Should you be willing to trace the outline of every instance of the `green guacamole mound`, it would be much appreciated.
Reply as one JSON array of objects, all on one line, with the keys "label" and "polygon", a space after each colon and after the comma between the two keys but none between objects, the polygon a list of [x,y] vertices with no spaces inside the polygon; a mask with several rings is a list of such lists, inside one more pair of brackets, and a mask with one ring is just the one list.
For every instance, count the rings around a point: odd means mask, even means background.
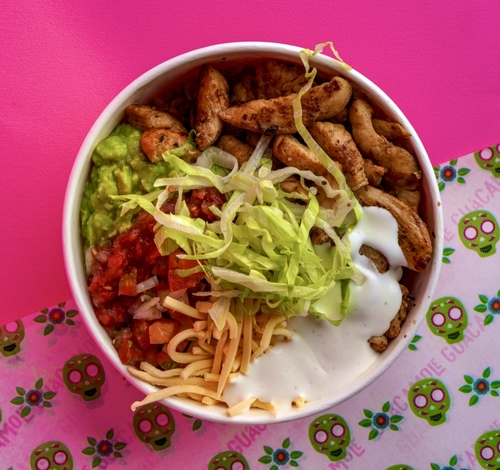
[{"label": "green guacamole mound", "polygon": [[85,248],[103,243],[131,226],[135,211],[129,211],[122,216],[120,214],[122,201],[113,199],[112,195],[143,194],[153,191],[155,180],[168,174],[171,168],[167,163],[162,161],[155,163],[150,162],[141,149],[140,144],[141,132],[128,124],[119,124],[109,135],[97,145],[92,155],[93,167],[85,186],[81,206],[81,227]]}]

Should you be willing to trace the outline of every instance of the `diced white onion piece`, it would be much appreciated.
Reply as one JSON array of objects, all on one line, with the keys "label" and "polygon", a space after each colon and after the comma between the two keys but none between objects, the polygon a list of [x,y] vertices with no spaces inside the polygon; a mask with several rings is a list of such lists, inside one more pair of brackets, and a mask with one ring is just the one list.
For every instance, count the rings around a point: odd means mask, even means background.
[{"label": "diced white onion piece", "polygon": [[154,306],[144,310],[137,311],[133,316],[134,319],[153,320],[161,319],[162,315],[162,314],[159,309],[155,306]]},{"label": "diced white onion piece", "polygon": [[137,293],[140,293],[153,288],[160,283],[156,276],[152,276],[152,277],[136,285],[136,289]]}]

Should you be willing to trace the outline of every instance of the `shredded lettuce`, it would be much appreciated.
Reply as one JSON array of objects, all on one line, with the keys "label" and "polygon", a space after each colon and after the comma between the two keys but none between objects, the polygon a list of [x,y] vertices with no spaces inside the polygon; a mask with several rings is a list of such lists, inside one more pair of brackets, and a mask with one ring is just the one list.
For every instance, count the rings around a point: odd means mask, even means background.
[{"label": "shredded lettuce", "polygon": [[[301,98],[312,86],[317,73],[315,67],[310,71],[309,58],[319,53],[328,45],[342,65],[349,68],[340,58],[330,42],[317,46],[313,52],[305,48],[301,53],[308,81],[300,91],[293,103],[296,128],[304,141],[336,180],[338,188],[332,186],[327,178],[289,167],[273,171],[267,151],[272,136],[263,135],[249,160],[239,167],[235,157],[214,147],[207,148],[193,164],[183,159],[183,153],[191,148],[191,139],[184,149],[164,153],[163,157],[172,170],[167,177],[156,180],[154,193],[144,196],[119,196],[124,202],[122,211],[140,207],[153,215],[157,223],[155,242],[161,254],[169,254],[180,247],[185,253],[183,257],[199,261],[212,290],[199,295],[213,295],[217,300],[209,313],[218,325],[222,325],[232,305],[251,306],[252,313],[259,310],[271,313],[282,313],[287,316],[313,314],[338,326],[345,316],[349,302],[349,285],[351,281],[362,282],[362,276],[355,268],[350,255],[348,233],[360,218],[361,210],[341,171],[314,140],[302,121]],[[193,189],[215,187],[228,199],[221,209],[210,208],[220,219],[211,223],[190,217],[188,208],[181,198],[182,194]],[[280,183],[292,175],[299,179],[308,194],[290,194],[280,190]],[[335,198],[336,210],[321,208],[316,197],[317,185],[322,188],[328,198]],[[312,244],[310,234],[312,228],[321,228],[331,240],[319,247]],[[179,196],[174,213],[166,214],[161,211],[161,205],[175,193]]]},{"label": "shredded lettuce", "polygon": [[[353,205],[347,197],[342,198],[344,191],[333,188],[327,180],[312,173],[289,167],[282,170],[271,171],[271,161],[263,156],[270,139],[263,137],[251,159],[240,167],[229,157],[207,149],[199,158],[200,164],[190,164],[171,152],[163,156],[173,170],[168,176],[155,182],[156,191],[146,196],[119,196],[125,201],[124,210],[139,206],[155,217],[157,224],[156,243],[161,254],[169,254],[179,247],[185,251],[185,258],[198,260],[219,298],[211,313],[218,323],[224,321],[228,308],[229,298],[219,292],[231,292],[231,299],[237,294],[240,299],[249,299],[258,304],[261,310],[272,313],[283,313],[288,316],[312,313],[338,325],[346,313],[349,289],[334,287],[355,274],[348,247],[335,230],[342,227]],[[160,210],[162,203],[176,192],[214,186],[228,199],[221,210],[212,209],[221,219],[209,224],[201,219],[192,219],[181,203],[174,213],[166,214]],[[309,193],[299,201],[292,200],[289,195],[279,189],[279,183],[291,175],[297,175]],[[327,264],[323,253],[318,254],[310,238],[310,231],[315,227],[326,228],[334,244],[329,242],[323,248],[329,255]],[[313,184],[319,182],[329,196],[341,199],[337,212],[319,207]],[[334,290],[341,292],[337,312],[328,315],[314,304]],[[228,172],[221,172],[214,168],[214,161],[233,175],[228,179]]]}]

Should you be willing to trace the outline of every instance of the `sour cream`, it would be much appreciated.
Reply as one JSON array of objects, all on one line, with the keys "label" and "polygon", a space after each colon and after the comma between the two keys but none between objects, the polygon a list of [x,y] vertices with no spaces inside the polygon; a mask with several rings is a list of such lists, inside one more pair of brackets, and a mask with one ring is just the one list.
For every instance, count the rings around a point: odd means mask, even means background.
[{"label": "sour cream", "polygon": [[[349,236],[350,248],[352,259],[365,278],[361,285],[357,285],[352,281],[349,307],[347,316],[338,327],[326,321],[310,316],[296,316],[289,320],[288,327],[293,333],[292,341],[278,343],[264,355],[252,362],[248,375],[241,375],[226,386],[223,397],[230,406],[251,397],[257,397],[262,401],[274,403],[278,412],[290,408],[294,399],[301,397],[307,402],[320,399],[339,391],[368,369],[380,355],[372,349],[367,341],[371,336],[384,334],[400,307],[402,299],[399,283],[406,261],[398,242],[398,228],[395,219],[387,210],[376,207],[367,207],[362,209],[362,218]],[[390,265],[388,272],[380,274],[370,259],[359,254],[359,249],[365,243],[384,254]],[[325,304],[334,305],[328,298]]]}]

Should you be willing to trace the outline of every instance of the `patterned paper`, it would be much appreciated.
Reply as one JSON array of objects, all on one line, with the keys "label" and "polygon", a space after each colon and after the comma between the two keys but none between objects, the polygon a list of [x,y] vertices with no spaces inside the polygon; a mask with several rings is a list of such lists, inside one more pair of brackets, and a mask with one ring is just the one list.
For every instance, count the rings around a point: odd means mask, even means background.
[{"label": "patterned paper", "polygon": [[500,151],[498,145],[434,168],[443,199],[445,220],[444,265],[435,296],[419,331],[399,360],[371,386],[347,402],[326,413],[291,423],[271,425],[221,425],[184,415],[159,404],[148,405],[132,413],[129,405],[143,396],[114,370],[91,339],[72,300],[51,307],[0,328],[0,468],[17,470],[114,468],[225,469],[392,469],[421,470],[500,469],[500,287],[498,243],[500,210]]}]

